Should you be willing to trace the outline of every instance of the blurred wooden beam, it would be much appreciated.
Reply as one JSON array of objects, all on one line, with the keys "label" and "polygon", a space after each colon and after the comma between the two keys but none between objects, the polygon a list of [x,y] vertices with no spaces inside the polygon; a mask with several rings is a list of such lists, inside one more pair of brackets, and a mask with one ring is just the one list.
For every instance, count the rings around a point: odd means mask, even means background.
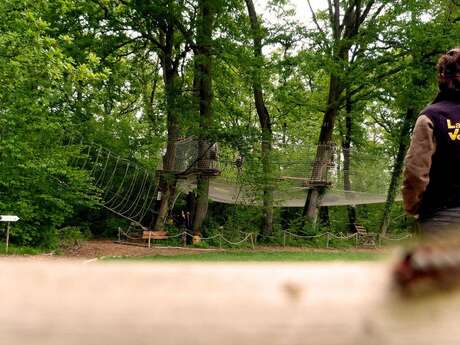
[{"label": "blurred wooden beam", "polygon": [[199,344],[238,345],[303,344],[348,344],[352,345],[387,344],[456,344],[460,336],[459,320],[460,296],[457,292],[442,294],[425,299],[409,299],[396,296],[391,290],[386,265],[380,263],[358,264],[241,264],[117,263],[109,262],[84,264],[80,262],[18,262],[0,259],[0,344],[49,345],[82,344],[86,345],[167,344],[190,345]]}]

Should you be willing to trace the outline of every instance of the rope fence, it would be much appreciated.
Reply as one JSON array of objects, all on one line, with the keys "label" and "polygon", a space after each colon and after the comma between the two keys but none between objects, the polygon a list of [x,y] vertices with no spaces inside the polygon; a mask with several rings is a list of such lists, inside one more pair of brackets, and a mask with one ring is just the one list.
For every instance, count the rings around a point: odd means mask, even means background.
[{"label": "rope fence", "polygon": [[[412,238],[412,234],[408,234],[398,237],[392,237],[384,235],[370,233],[366,234],[355,233],[349,235],[326,232],[314,235],[302,235],[283,230],[282,233],[282,246],[286,248],[289,237],[290,238],[309,240],[325,238],[326,242],[326,248],[329,248],[331,240],[348,241],[352,241],[355,247],[364,246],[370,246],[377,247],[382,246],[382,241],[388,241],[395,242],[407,240]],[[246,243],[250,245],[252,249],[255,249],[257,239],[257,235],[252,232],[247,232],[239,231],[240,234],[245,236],[241,240],[236,241],[226,238],[223,233],[218,233],[212,236],[206,237],[200,237],[200,241],[207,242],[215,240],[219,240],[219,247],[222,248],[222,244],[225,243],[231,246],[240,246]],[[167,235],[162,239],[166,240],[178,238],[182,238],[185,246],[187,236],[193,239],[193,235],[186,231],[181,232],[173,235]],[[122,243],[121,239],[122,235],[128,239],[133,240],[143,240],[142,236],[138,237],[133,236],[119,228],[118,231],[118,241]],[[269,236],[270,238],[279,239],[277,236]],[[150,247],[150,238],[147,246]]]},{"label": "rope fence", "polygon": [[296,238],[307,239],[316,239],[326,237],[326,247],[329,248],[330,239],[334,239],[342,241],[354,240],[355,247],[358,247],[361,243],[365,246],[375,246],[373,247],[381,246],[383,241],[391,241],[395,242],[402,241],[412,238],[412,234],[407,234],[403,236],[399,237],[391,237],[386,235],[382,235],[375,233],[370,233],[362,234],[357,232],[349,235],[339,234],[334,233],[330,232],[326,232],[315,235],[303,235],[295,234],[285,230],[283,233],[283,246],[286,246],[287,238],[289,236]]}]

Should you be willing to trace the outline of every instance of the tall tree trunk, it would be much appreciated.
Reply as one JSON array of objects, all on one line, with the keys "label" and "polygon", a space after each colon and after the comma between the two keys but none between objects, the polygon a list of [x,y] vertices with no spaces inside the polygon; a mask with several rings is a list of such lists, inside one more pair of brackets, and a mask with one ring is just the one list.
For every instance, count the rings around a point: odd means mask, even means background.
[{"label": "tall tree trunk", "polygon": [[406,112],[402,126],[400,131],[398,151],[396,157],[388,190],[382,218],[380,226],[380,234],[385,235],[389,226],[391,210],[396,196],[404,163],[404,159],[410,140],[410,133],[413,127],[416,113],[415,108],[408,108]]},{"label": "tall tree trunk", "polygon": [[[199,0],[199,22],[197,32],[197,39],[195,52],[197,61],[195,73],[198,73],[199,91],[200,131],[198,149],[198,164],[200,168],[205,169],[209,168],[209,148],[212,143],[209,140],[209,130],[212,126],[213,114],[212,104],[213,100],[212,81],[213,69],[212,46],[212,35],[215,17],[215,10],[213,0]],[[202,173],[198,175],[197,186],[197,196],[193,227],[194,237],[198,241],[202,230],[202,226],[207,214],[208,208],[209,182],[210,176]]]},{"label": "tall tree trunk", "polygon": [[154,230],[163,230],[166,219],[174,197],[176,184],[176,179],[174,174],[176,157],[176,144],[179,134],[179,127],[176,103],[178,92],[178,82],[179,76],[176,68],[164,68],[164,79],[166,96],[167,116],[167,129],[168,135],[166,152],[163,158],[163,174],[160,180],[160,189],[162,193],[160,204],[158,211],[157,217],[155,221]]},{"label": "tall tree trunk", "polygon": [[165,32],[160,36],[160,40],[163,41],[163,48],[160,55],[160,60],[163,71],[163,77],[165,88],[167,123],[167,143],[166,152],[163,158],[163,174],[160,179],[160,189],[162,193],[160,204],[154,226],[154,230],[163,230],[166,219],[174,198],[176,183],[176,178],[174,174],[176,157],[176,144],[179,134],[179,130],[178,97],[180,93],[180,88],[178,68],[178,61],[173,57],[174,43],[174,28],[171,23]]},{"label": "tall tree trunk", "polygon": [[[330,78],[329,92],[327,105],[327,109],[324,116],[319,138],[318,142],[318,146],[312,168],[311,179],[314,181],[322,181],[326,178],[327,170],[327,166],[330,162],[332,151],[330,145],[336,118],[338,113],[339,99],[343,89],[340,81],[338,77],[333,74]],[[314,222],[316,221],[317,212],[320,200],[321,188],[312,188],[308,190],[306,202],[304,207],[303,214],[309,221]]]},{"label": "tall tree trunk", "polygon": [[[345,78],[346,70],[342,70],[349,62],[349,50],[353,46],[355,38],[359,35],[359,29],[371,11],[375,1],[364,2],[360,1],[342,2],[338,0],[328,1],[329,24],[332,30],[332,44],[333,48],[331,57],[333,61],[338,63],[337,68],[343,71],[333,72],[330,77],[329,90],[326,113],[325,112],[318,142],[318,147],[314,164],[313,163],[311,178],[317,181],[321,181],[327,171],[327,165],[330,158],[331,152],[326,145],[330,144],[339,107],[340,98],[346,82]],[[321,191],[324,187],[309,189],[303,212],[305,219],[311,221],[316,221],[317,212],[320,201]],[[324,30],[318,25],[315,13],[313,13],[314,22],[320,32]],[[382,10],[381,6],[377,13],[372,14],[375,18]],[[311,9],[310,0],[306,0]]]},{"label": "tall tree trunk", "polygon": [[[344,137],[342,143],[342,151],[344,159],[343,166],[343,178],[344,190],[346,194],[346,198],[350,200],[353,198],[347,192],[351,191],[351,180],[350,176],[351,162],[351,153],[350,153],[352,137],[352,126],[353,122],[352,115],[352,105],[351,98],[349,94],[347,94],[346,101],[345,128]],[[347,210],[349,227],[350,232],[354,231],[354,225],[356,222],[356,206],[352,204],[347,206]]]},{"label": "tall tree trunk", "polygon": [[266,107],[263,92],[261,76],[261,72],[263,60],[262,49],[262,33],[260,24],[258,20],[256,11],[252,0],[245,0],[251,25],[253,40],[253,46],[254,56],[256,60],[255,67],[252,76],[252,84],[255,104],[262,132],[261,154],[264,178],[263,193],[263,217],[264,221],[262,231],[262,236],[268,236],[272,234],[273,228],[273,204],[274,200],[273,193],[273,167],[271,161],[271,156],[273,137],[270,116]]}]

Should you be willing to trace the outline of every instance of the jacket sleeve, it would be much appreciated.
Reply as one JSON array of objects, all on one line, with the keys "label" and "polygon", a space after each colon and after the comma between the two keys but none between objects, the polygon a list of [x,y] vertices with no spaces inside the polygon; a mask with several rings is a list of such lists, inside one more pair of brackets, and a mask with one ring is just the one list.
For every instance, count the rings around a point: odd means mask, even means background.
[{"label": "jacket sleeve", "polygon": [[421,115],[416,122],[409,149],[405,158],[405,163],[403,175],[402,193],[405,211],[409,214],[414,215],[418,214],[418,211],[423,194],[425,191],[429,182],[429,175],[432,162],[432,157],[436,150],[436,143],[433,132],[433,123],[427,116]]}]

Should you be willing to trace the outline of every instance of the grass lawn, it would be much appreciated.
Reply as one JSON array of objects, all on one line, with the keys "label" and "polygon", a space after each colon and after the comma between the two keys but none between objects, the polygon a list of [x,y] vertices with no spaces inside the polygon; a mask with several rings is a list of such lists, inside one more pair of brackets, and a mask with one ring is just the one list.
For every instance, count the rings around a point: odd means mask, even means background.
[{"label": "grass lawn", "polygon": [[[25,247],[9,244],[8,253],[8,255],[36,255],[45,252],[45,250],[37,248]],[[7,255],[6,252],[6,245],[4,242],[0,242],[0,255]]]},{"label": "grass lawn", "polygon": [[311,262],[318,261],[322,262],[327,261],[375,261],[384,258],[384,254],[375,252],[351,251],[313,251],[309,252],[257,251],[253,252],[249,251],[228,251],[224,252],[213,252],[190,254],[166,255],[159,255],[136,257],[105,257],[104,260],[126,260],[168,262]]}]

